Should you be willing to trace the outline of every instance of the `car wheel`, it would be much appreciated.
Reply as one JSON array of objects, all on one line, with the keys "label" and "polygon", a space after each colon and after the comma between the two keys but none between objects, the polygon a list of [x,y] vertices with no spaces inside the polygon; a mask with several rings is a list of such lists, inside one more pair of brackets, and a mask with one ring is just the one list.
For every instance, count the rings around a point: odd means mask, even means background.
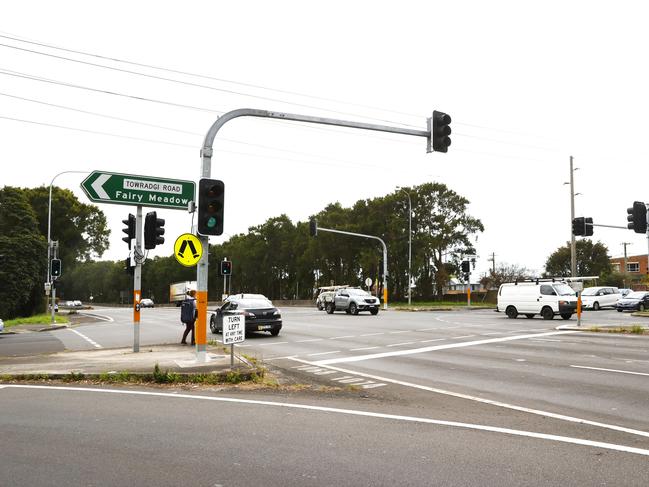
[{"label": "car wheel", "polygon": [[642,303],[641,302],[638,306],[638,311],[643,312],[641,311],[645,311],[645,305]]},{"label": "car wheel", "polygon": [[593,306],[593,310],[597,311],[600,310],[600,304],[598,302],[594,302]]},{"label": "car wheel", "polygon": [[280,329],[278,328],[276,329],[274,329],[270,330],[270,334],[273,336],[278,336],[280,332]]},{"label": "car wheel", "polygon": [[564,313],[562,314],[561,315],[562,319],[567,320],[568,320],[572,317],[572,313]]},{"label": "car wheel", "polygon": [[345,312],[346,314],[350,314],[350,310],[348,309],[346,309]]},{"label": "car wheel", "polygon": [[544,320],[552,320],[554,317],[554,313],[552,309],[552,308],[545,306],[541,311],[541,316],[542,316]]},{"label": "car wheel", "polygon": [[518,314],[518,313],[515,307],[514,306],[510,306],[506,308],[505,312],[508,318],[513,319],[517,318]]},{"label": "car wheel", "polygon": [[316,305],[318,310],[321,311],[323,310],[323,308],[322,304],[319,303]]},{"label": "car wheel", "polygon": [[215,334],[217,333],[217,329],[216,322],[214,315],[212,315],[210,319],[210,329],[213,334]]},{"label": "car wheel", "polygon": [[334,312],[334,305],[331,303],[330,303],[326,305],[326,310],[327,314],[333,314]]},{"label": "car wheel", "polygon": [[358,309],[356,304],[355,303],[351,303],[349,307],[349,313],[351,313],[353,315],[358,315]]},{"label": "car wheel", "polygon": [[377,309],[371,309],[370,311],[371,315],[378,315],[379,311],[378,307]]},{"label": "car wheel", "polygon": [[528,314],[525,314],[526,318],[530,319],[534,318],[535,315],[530,313],[526,313]]},{"label": "car wheel", "polygon": [[622,312],[624,311],[620,308],[618,308],[617,310],[618,312]]}]

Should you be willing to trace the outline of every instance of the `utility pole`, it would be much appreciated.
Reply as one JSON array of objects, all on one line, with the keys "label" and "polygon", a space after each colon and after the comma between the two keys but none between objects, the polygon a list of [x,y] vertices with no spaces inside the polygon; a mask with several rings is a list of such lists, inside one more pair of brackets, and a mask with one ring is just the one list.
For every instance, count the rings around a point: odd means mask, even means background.
[{"label": "utility pole", "polygon": [[623,273],[625,273],[626,275],[627,269],[627,246],[632,244],[628,242],[623,242],[620,244],[624,246],[624,266]]},{"label": "utility pole", "polygon": [[410,193],[403,188],[397,186],[397,189],[403,191],[407,194],[408,198],[409,208],[409,241],[408,264],[408,305],[411,306],[411,287],[412,283],[411,268],[412,246],[412,209]]},{"label": "utility pole", "polygon": [[576,249],[576,241],[574,233],[572,231],[572,222],[575,217],[575,210],[574,199],[575,195],[574,188],[574,173],[575,169],[573,167],[573,156],[570,156],[570,177],[571,209],[571,217],[570,221],[571,235],[571,277],[577,277]]},{"label": "utility pole", "polygon": [[495,252],[492,252],[491,256],[492,257],[487,260],[491,262],[492,262],[492,273],[494,276],[496,271],[495,256]]}]

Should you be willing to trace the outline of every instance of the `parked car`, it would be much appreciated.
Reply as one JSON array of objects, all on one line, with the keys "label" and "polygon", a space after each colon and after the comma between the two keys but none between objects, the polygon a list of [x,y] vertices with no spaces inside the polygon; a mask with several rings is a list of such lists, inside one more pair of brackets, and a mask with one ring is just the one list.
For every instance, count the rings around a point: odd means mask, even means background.
[{"label": "parked car", "polygon": [[333,291],[322,291],[318,296],[316,300],[316,305],[317,309],[321,311],[325,309],[327,303],[331,302],[332,301],[335,294],[335,292]]},{"label": "parked car", "polygon": [[145,298],[140,300],[140,307],[143,308],[153,308],[154,306],[154,302],[152,299],[148,298]]},{"label": "parked car", "polygon": [[622,297],[624,297],[628,295],[628,294],[632,292],[632,289],[624,288],[619,288],[618,290]]},{"label": "parked car", "polygon": [[361,311],[368,311],[373,315],[377,315],[379,311],[380,303],[379,299],[373,296],[366,291],[356,288],[345,288],[336,291],[332,301],[326,303],[325,308],[328,314],[332,314],[336,311],[344,311],[348,314],[356,315]]},{"label": "parked car", "polygon": [[627,311],[644,311],[649,309],[649,292],[645,291],[638,291],[636,292],[632,292],[628,294],[624,297],[619,300],[616,304],[616,308],[618,312]]},{"label": "parked car", "polygon": [[0,319],[0,332],[1,334],[4,330],[4,323],[2,319]]},{"label": "parked car", "polygon": [[545,320],[551,320],[556,315],[560,315],[563,319],[568,320],[576,310],[577,301],[574,290],[564,282],[540,281],[505,283],[500,286],[498,293],[496,311],[504,311],[508,318],[515,319],[519,314],[523,314],[530,319],[539,313]]},{"label": "parked car", "polygon": [[81,301],[79,300],[74,300],[73,302],[75,307],[81,307],[83,306]]},{"label": "parked car", "polygon": [[69,301],[65,301],[63,305],[64,308],[74,308],[75,306],[74,301],[68,300]]},{"label": "parked car", "polygon": [[245,314],[245,324],[246,332],[267,331],[273,336],[278,336],[282,327],[281,311],[275,307],[270,300],[263,295],[259,294],[238,294],[229,296],[222,305],[214,311],[210,318],[210,330],[215,334],[222,333],[223,327],[223,316]]},{"label": "parked car", "polygon": [[612,307],[614,308],[617,302],[622,296],[617,287],[588,287],[583,290],[581,294],[582,306],[585,309],[591,309],[596,311],[604,307]]}]

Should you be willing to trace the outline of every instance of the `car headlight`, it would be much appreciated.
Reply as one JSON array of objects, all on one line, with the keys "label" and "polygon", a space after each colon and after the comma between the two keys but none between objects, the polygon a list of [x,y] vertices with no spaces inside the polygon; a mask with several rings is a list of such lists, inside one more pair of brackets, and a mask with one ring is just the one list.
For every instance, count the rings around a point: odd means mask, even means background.
[{"label": "car headlight", "polygon": [[280,314],[281,314],[279,309],[277,310],[275,310],[273,314],[273,316],[280,316]]}]

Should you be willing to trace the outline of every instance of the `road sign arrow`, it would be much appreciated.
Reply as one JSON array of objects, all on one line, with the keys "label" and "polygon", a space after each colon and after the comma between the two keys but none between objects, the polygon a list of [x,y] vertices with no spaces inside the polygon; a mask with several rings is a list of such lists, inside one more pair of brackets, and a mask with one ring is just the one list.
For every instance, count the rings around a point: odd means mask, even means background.
[{"label": "road sign arrow", "polygon": [[100,198],[105,199],[110,199],[110,197],[104,189],[102,185],[110,179],[111,175],[107,174],[101,174],[91,185],[91,186]]}]

